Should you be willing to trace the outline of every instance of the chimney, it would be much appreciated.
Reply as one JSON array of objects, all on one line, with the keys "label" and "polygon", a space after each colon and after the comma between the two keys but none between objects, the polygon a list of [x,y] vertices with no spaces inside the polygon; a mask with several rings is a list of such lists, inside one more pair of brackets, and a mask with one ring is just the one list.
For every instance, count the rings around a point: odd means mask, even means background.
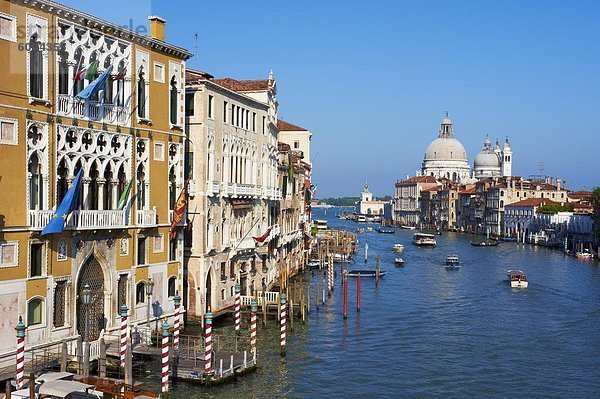
[{"label": "chimney", "polygon": [[165,19],[161,17],[155,15],[153,16],[149,16],[148,18],[150,22],[150,36],[153,38],[165,42]]},{"label": "chimney", "polygon": [[556,183],[556,190],[559,191],[560,191],[561,187],[561,179],[559,178],[557,178]]}]

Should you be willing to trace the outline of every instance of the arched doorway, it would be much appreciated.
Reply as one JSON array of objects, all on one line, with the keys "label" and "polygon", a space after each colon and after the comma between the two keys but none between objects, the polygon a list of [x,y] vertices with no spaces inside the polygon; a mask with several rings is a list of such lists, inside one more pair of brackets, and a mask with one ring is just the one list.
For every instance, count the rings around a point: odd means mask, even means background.
[{"label": "arched doorway", "polygon": [[77,326],[79,334],[84,337],[85,331],[86,309],[79,297],[85,285],[89,284],[92,294],[91,302],[87,309],[89,318],[88,333],[89,341],[94,341],[98,339],[101,331],[105,325],[104,300],[104,274],[101,266],[98,260],[92,254],[85,262],[81,269],[77,285]]},{"label": "arched doorway", "polygon": [[206,300],[205,307],[206,305],[205,311],[209,311],[211,308],[212,301],[211,288],[212,285],[210,271],[207,273],[206,284],[206,293],[205,298],[206,296]]}]

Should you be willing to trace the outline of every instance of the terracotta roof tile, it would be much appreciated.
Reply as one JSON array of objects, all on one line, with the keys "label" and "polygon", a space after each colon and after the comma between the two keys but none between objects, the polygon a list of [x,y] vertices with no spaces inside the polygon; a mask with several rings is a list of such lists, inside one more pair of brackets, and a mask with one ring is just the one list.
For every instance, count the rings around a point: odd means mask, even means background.
[{"label": "terracotta roof tile", "polygon": [[255,80],[238,80],[231,78],[221,78],[219,79],[214,79],[213,82],[228,89],[235,91],[242,92],[269,90],[270,88],[269,79]]},{"label": "terracotta roof tile", "polygon": [[505,205],[505,207],[520,206],[540,206],[546,204],[560,204],[557,202],[553,201],[546,198],[530,198],[528,199],[509,204]]},{"label": "terracotta roof tile", "polygon": [[277,127],[279,131],[307,131],[307,129],[298,126],[282,120],[278,118],[277,123]]}]

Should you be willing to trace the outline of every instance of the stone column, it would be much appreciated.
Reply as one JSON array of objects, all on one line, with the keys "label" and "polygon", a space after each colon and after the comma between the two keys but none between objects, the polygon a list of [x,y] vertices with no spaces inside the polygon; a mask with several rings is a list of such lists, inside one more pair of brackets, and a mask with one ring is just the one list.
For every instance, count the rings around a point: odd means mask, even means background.
[{"label": "stone column", "polygon": [[87,177],[82,178],[83,194],[83,209],[89,209],[90,204],[89,197],[89,187],[91,180],[91,179]]},{"label": "stone column", "polygon": [[111,204],[112,204],[111,208],[114,210],[118,209],[117,208],[118,202],[118,181],[113,179],[109,183],[111,186]]},{"label": "stone column", "polygon": [[97,181],[97,199],[98,205],[97,209],[100,210],[104,210],[104,188],[106,183],[106,179],[102,178],[98,178]]}]

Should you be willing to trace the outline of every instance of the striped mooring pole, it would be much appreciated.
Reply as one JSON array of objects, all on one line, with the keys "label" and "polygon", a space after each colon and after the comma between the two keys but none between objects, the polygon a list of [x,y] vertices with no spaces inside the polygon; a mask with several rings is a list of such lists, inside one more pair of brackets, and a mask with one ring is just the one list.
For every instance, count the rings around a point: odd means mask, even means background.
[{"label": "striped mooring pole", "polygon": [[348,280],[347,271],[344,271],[343,278],[342,276],[343,288],[343,319],[347,319],[348,298]]},{"label": "striped mooring pole", "polygon": [[329,288],[330,294],[334,289],[334,267],[333,256],[330,255],[329,258]]},{"label": "striped mooring pole", "polygon": [[235,293],[234,312],[235,326],[235,330],[236,334],[239,333],[241,324],[241,296],[240,298],[241,287],[239,283],[238,282],[235,286]]},{"label": "striped mooring pole", "polygon": [[162,325],[162,346],[161,359],[162,373],[161,384],[162,388],[161,391],[164,395],[168,392],[169,388],[169,331],[169,325],[165,319]]},{"label": "striped mooring pole", "polygon": [[178,351],[179,346],[180,324],[180,315],[181,297],[177,291],[174,297],[174,301],[175,311],[173,325],[174,330],[173,333],[173,349]]},{"label": "striped mooring pole", "polygon": [[22,320],[22,317],[19,317],[18,323],[15,329],[17,332],[17,341],[16,364],[16,386],[17,390],[22,388],[23,384],[24,368],[24,351],[25,343],[24,345],[25,337],[25,333],[26,327]]},{"label": "striped mooring pole", "polygon": [[256,343],[257,321],[257,303],[255,299],[252,299],[251,304],[251,309],[250,332],[250,338],[251,354],[254,355],[256,351]]},{"label": "striped mooring pole", "polygon": [[204,369],[207,380],[209,379],[212,372],[212,322],[213,314],[209,311],[205,315],[205,369]]},{"label": "striped mooring pole", "polygon": [[124,303],[120,309],[121,324],[120,325],[120,366],[123,367],[125,366],[126,353],[127,339],[127,328],[128,324],[127,317],[128,308]]},{"label": "striped mooring pole", "polygon": [[282,357],[286,355],[286,314],[287,316],[286,307],[287,309],[286,302],[286,295],[284,291],[281,295],[281,312],[280,329],[281,335],[280,333],[280,338],[281,348],[280,353]]}]

